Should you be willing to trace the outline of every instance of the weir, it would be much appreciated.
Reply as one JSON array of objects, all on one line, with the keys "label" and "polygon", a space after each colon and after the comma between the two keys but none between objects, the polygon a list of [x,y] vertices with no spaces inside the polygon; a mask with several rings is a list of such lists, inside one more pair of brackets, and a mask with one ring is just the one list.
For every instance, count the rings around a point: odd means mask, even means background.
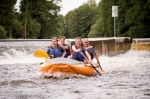
[{"label": "weir", "polygon": [[[130,50],[131,49],[132,39],[131,37],[114,37],[116,38],[112,37],[114,38],[89,38],[89,41],[90,45],[94,47],[97,54],[98,52],[100,55],[104,55],[113,56],[118,54],[122,54]],[[69,40],[71,47],[75,42],[75,40],[73,39],[68,39],[68,42]]]},{"label": "weir", "polygon": [[132,48],[134,50],[145,50],[150,51],[150,38],[145,38],[139,39],[141,38],[137,39],[139,38],[135,39],[133,39]]},{"label": "weir", "polygon": [[[144,39],[145,38],[139,39],[133,39],[130,37],[111,37],[107,38],[89,38],[90,45],[94,47],[96,51],[96,53],[100,55],[104,55],[113,56],[118,54],[122,54],[130,50],[130,49],[137,50],[145,50],[150,51],[150,38]],[[42,49],[46,51],[48,47],[46,46],[50,46],[51,42],[51,39],[20,39],[14,40],[16,39],[10,40],[4,39],[6,40],[0,39],[0,55],[5,54],[2,52],[10,53],[12,54],[14,50],[12,49],[15,49],[17,51],[21,51],[26,52],[32,54],[33,54],[35,50],[40,49]],[[75,39],[66,39],[66,43],[70,45],[71,46],[75,43]]]}]

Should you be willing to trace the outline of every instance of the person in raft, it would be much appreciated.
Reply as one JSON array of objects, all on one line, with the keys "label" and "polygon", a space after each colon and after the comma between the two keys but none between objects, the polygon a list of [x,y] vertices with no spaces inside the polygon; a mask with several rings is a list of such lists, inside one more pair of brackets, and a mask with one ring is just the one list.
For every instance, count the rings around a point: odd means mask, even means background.
[{"label": "person in raft", "polygon": [[52,45],[48,48],[47,53],[48,54],[50,58],[56,58],[60,57],[64,58],[64,57],[66,54],[65,50],[60,46],[58,45],[58,41],[57,37],[53,37],[51,41],[52,43]]},{"label": "person in raft", "polygon": [[67,57],[71,55],[70,46],[67,44],[65,44],[65,36],[60,36],[59,40],[60,42],[59,46],[60,46],[66,51],[66,55],[63,57],[67,58],[69,58]]},{"label": "person in raft", "polygon": [[91,47],[89,44],[89,42],[88,38],[84,38],[83,41],[83,47],[87,50],[91,57],[92,60],[94,57],[94,55],[97,61],[97,63],[100,63],[99,60],[98,56],[95,51],[92,45]]},{"label": "person in raft", "polygon": [[[79,37],[76,38],[75,45],[72,46],[72,59],[84,62],[86,65],[87,63],[91,63],[91,57],[90,55],[85,48],[83,48],[83,44],[81,38]],[[85,58],[86,57],[88,58],[88,60]],[[82,55],[82,54],[84,54]],[[84,55],[84,56],[83,56]]]}]

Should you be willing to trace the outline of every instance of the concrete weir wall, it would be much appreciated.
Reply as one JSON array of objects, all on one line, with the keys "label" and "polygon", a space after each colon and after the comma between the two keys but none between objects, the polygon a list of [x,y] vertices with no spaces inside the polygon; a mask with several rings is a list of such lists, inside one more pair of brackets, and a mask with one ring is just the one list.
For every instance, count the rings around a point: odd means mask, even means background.
[{"label": "concrete weir wall", "polygon": [[[104,55],[113,56],[115,55],[124,53],[128,51],[129,49],[130,51],[131,45],[132,44],[132,45],[136,46],[137,43],[134,43],[135,42],[138,42],[136,41],[134,39],[133,45],[132,43],[132,38],[130,37],[113,37],[111,38],[89,38],[90,45],[94,47],[97,54]],[[0,39],[0,42],[22,42],[26,41],[24,42],[38,41],[36,42],[41,41],[48,41],[48,42],[52,40],[50,39],[24,39],[10,40],[6,40],[8,39],[4,40]],[[70,45],[71,46],[75,44],[75,39],[66,39],[66,43]],[[149,50],[150,48],[150,41],[148,44]]]},{"label": "concrete weir wall", "polygon": [[150,51],[150,38],[142,38],[140,39],[133,39],[132,48],[134,50],[145,50]]},{"label": "concrete weir wall", "polygon": [[[132,38],[130,37],[117,37],[113,38],[89,38],[89,41],[90,45],[94,47],[96,52],[97,53],[101,55],[105,55],[112,56],[119,54],[121,54],[127,52],[129,49],[130,51],[132,40]],[[69,40],[71,47],[74,43],[75,45],[75,40],[73,39],[68,39],[68,42]]]}]

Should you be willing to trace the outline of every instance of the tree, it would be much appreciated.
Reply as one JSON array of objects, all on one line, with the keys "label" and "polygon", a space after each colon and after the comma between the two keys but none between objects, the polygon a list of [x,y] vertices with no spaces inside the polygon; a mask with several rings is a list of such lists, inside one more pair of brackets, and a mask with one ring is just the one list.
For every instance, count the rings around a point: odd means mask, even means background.
[{"label": "tree", "polygon": [[[87,37],[88,34],[90,30],[92,25],[96,22],[97,11],[96,8],[96,4],[86,3],[84,4],[78,8],[75,9],[66,14],[64,22],[65,22],[65,25],[66,25],[67,22],[67,28],[64,26],[65,30],[64,28],[65,31],[63,32],[66,32],[66,28],[67,30],[67,32],[70,38],[79,37]],[[65,33],[63,34],[67,35]]]},{"label": "tree", "polygon": [[[29,24],[29,23],[33,23],[34,21],[34,27],[35,28],[39,28],[40,25],[40,29],[39,33],[36,32],[34,33],[39,34],[38,38],[40,39],[44,38],[48,38],[52,36],[53,34],[57,34],[59,26],[59,24],[58,26],[59,20],[58,11],[60,10],[60,6],[59,6],[54,2],[58,1],[58,2],[62,0],[50,0],[52,1],[48,0],[22,0],[21,4],[20,9],[22,16],[22,17],[24,21],[24,29],[25,29],[24,31],[28,30],[27,33],[25,31],[24,33],[29,34],[31,37],[31,31],[28,31],[32,29],[27,29],[33,27],[29,25],[33,25],[33,24]],[[33,36],[33,33],[32,34]]]},{"label": "tree", "polygon": [[139,0],[136,1],[132,0],[125,0],[127,1],[121,0],[111,0],[113,1],[107,0],[101,0],[101,1],[98,6],[98,8],[97,8],[99,12],[98,17],[98,19],[92,28],[88,36],[89,37],[99,37],[97,36],[105,37],[109,37],[113,36],[113,21],[114,23],[112,16],[112,6],[114,5],[118,5],[118,9],[119,9],[118,13],[118,17],[116,19],[116,32],[117,36],[128,36],[136,38],[143,37],[150,37],[150,22],[150,11],[149,13],[150,7],[150,1],[144,0],[143,1]]},{"label": "tree", "polygon": [[149,16],[150,18],[149,6],[148,4],[149,2],[145,0],[141,1],[142,0],[136,0],[138,1],[131,0],[130,3],[130,7],[131,8],[127,9],[127,11],[125,19],[125,23],[128,28],[127,35],[132,37],[137,38],[141,37],[142,38],[146,37],[150,37],[150,32],[149,34],[150,30],[149,28],[150,26],[150,20]]},{"label": "tree", "polygon": [[6,37],[6,32],[4,27],[0,25],[0,39],[5,39]]},{"label": "tree", "polygon": [[38,22],[40,23],[41,27],[40,34],[38,38],[47,38],[51,37],[51,35],[55,34],[59,34],[58,31],[59,26],[58,25],[59,17],[58,13],[60,10],[60,6],[59,6],[54,2],[56,1],[60,2],[62,0],[50,0],[52,1],[48,0],[50,1],[44,0],[34,0],[32,4],[32,13],[31,15],[33,19],[34,17],[37,21]]},{"label": "tree", "polygon": [[12,36],[12,32],[10,31],[12,31],[12,27],[14,16],[13,15],[14,11],[12,10],[14,10],[14,6],[17,0],[2,0],[0,4],[0,14],[1,12],[0,17],[0,26],[1,24],[4,28],[5,26],[6,34],[7,32],[7,37],[11,37]]},{"label": "tree", "polygon": [[22,25],[23,21],[22,23],[20,19],[20,14],[17,12],[14,13],[14,18],[12,28],[12,38],[22,38],[23,37],[22,33],[23,29]]}]

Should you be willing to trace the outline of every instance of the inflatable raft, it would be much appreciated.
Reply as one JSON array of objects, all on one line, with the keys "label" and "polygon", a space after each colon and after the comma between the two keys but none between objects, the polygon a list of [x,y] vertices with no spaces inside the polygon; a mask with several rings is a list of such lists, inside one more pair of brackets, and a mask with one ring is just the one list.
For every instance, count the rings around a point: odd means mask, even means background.
[{"label": "inflatable raft", "polygon": [[74,74],[78,74],[88,76],[93,76],[97,74],[93,67],[92,66],[83,64],[83,62],[80,62],[72,59],[66,58],[52,58],[54,59],[49,59],[49,60],[43,63],[39,66],[39,72],[47,75],[52,75],[52,74],[60,72],[63,73],[71,75]]}]

